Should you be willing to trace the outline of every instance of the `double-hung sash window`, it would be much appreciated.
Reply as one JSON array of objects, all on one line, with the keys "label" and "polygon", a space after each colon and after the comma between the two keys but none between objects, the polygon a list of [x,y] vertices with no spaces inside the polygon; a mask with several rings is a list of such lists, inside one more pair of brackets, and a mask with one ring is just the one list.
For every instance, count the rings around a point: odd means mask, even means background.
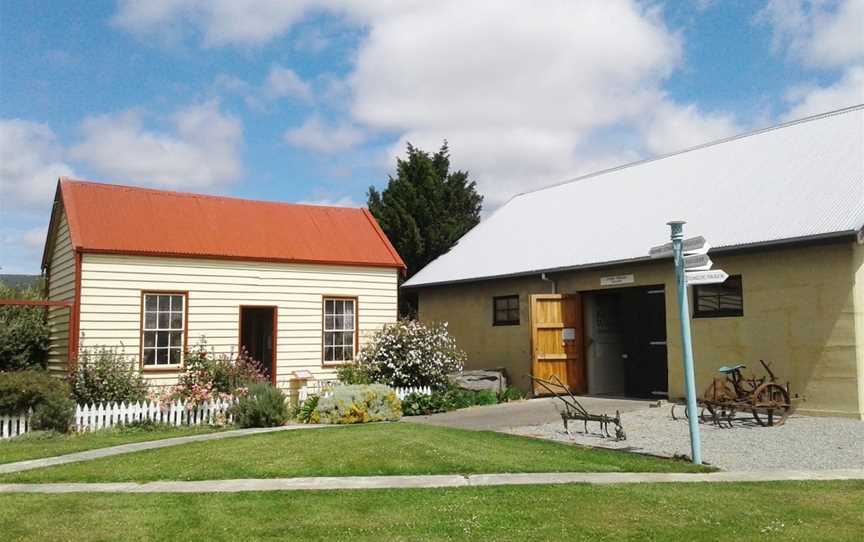
[{"label": "double-hung sash window", "polygon": [[143,293],[142,349],[142,365],[146,368],[158,368],[164,366],[180,365],[182,359],[184,347],[186,319],[186,295],[181,293]]},{"label": "double-hung sash window", "polygon": [[356,313],[356,299],[344,298],[324,298],[323,359],[325,364],[337,364],[354,361],[355,351],[357,322]]}]

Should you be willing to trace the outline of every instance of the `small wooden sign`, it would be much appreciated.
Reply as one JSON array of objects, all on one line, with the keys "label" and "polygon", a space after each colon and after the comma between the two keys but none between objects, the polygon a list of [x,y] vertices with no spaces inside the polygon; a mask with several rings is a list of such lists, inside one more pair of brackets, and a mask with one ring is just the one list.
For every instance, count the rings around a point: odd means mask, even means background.
[{"label": "small wooden sign", "polygon": [[620,275],[601,277],[600,282],[600,286],[612,286],[624,284],[632,284],[635,280],[635,276],[632,274],[627,274],[625,275]]}]

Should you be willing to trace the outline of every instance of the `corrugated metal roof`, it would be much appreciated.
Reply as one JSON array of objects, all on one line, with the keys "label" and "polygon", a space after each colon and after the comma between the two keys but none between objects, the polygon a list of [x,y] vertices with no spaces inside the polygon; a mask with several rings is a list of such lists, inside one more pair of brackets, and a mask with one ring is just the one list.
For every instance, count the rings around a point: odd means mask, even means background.
[{"label": "corrugated metal roof", "polygon": [[60,178],[59,193],[66,211],[73,245],[81,251],[132,254],[183,256],[391,267],[405,267],[403,262],[368,210],[259,201],[113,185]]},{"label": "corrugated metal roof", "polygon": [[727,139],[666,156],[606,170],[550,187],[516,196],[464,236],[454,248],[428,265],[404,284],[411,287],[645,259],[650,247],[669,241],[668,220],[686,220],[685,236],[704,235],[715,249],[823,236],[859,230],[864,224],[864,104]]}]

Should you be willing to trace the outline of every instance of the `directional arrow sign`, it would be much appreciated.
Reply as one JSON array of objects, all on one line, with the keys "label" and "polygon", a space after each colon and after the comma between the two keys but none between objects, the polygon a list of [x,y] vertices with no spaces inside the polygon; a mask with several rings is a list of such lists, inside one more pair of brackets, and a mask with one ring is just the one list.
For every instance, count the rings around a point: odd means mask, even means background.
[{"label": "directional arrow sign", "polygon": [[713,262],[707,254],[694,254],[692,255],[688,255],[684,257],[684,263],[686,271],[710,270],[713,264]]},{"label": "directional arrow sign", "polygon": [[729,276],[724,270],[711,270],[709,271],[695,271],[686,273],[686,281],[688,285],[699,285],[723,283]]},{"label": "directional arrow sign", "polygon": [[[705,238],[701,236],[697,236],[683,240],[682,245],[683,252],[689,254],[706,254],[710,247]],[[650,258],[659,258],[670,257],[673,255],[672,242],[653,247],[649,251]]]}]

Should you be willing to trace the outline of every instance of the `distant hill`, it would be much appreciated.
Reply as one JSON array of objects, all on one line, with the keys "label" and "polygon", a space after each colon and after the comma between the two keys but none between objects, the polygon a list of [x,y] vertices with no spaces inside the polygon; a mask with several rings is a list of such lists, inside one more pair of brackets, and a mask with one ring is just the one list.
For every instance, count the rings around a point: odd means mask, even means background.
[{"label": "distant hill", "polygon": [[35,285],[40,277],[39,275],[8,274],[0,274],[0,282],[10,287],[20,290],[22,290]]}]

